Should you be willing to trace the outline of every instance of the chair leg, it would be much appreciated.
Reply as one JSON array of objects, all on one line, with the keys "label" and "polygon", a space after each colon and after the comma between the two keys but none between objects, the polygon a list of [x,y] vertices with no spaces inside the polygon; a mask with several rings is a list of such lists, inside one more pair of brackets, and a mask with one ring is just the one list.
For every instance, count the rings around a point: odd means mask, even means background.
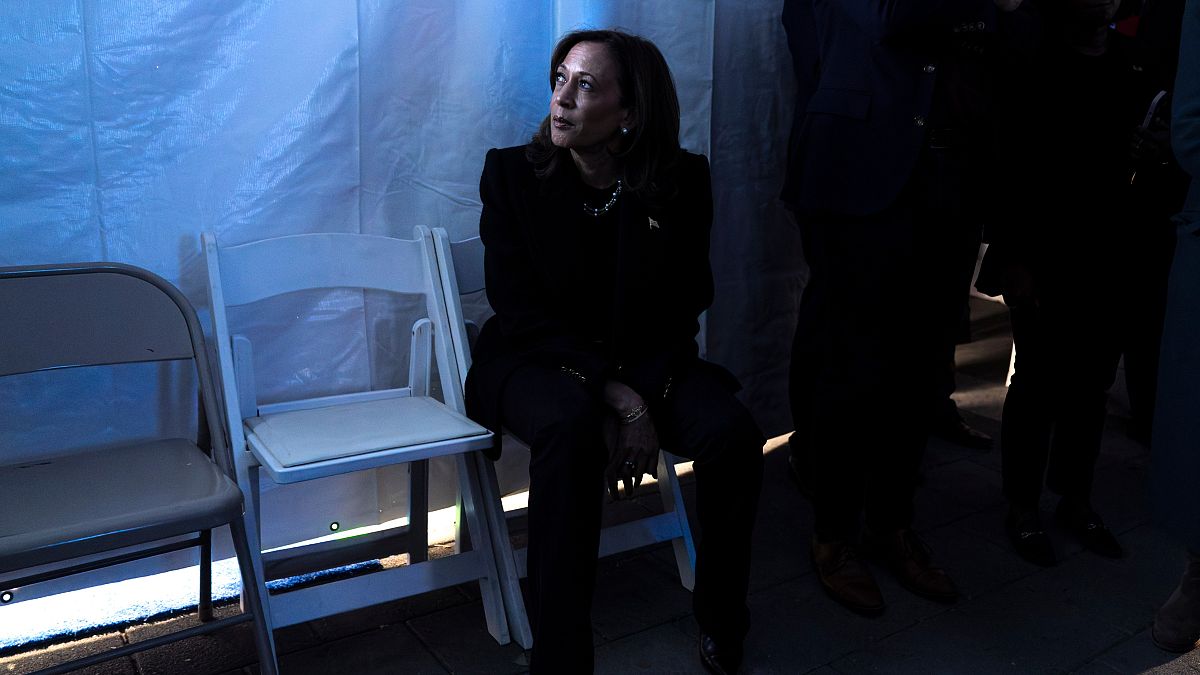
[{"label": "chair leg", "polygon": [[505,613],[504,601],[486,515],[483,511],[483,497],[477,465],[467,453],[460,453],[456,455],[463,515],[474,540],[472,550],[479,555],[484,567],[479,583],[489,633],[502,645],[511,641]]},{"label": "chair leg", "polygon": [[500,497],[495,465],[481,453],[472,453],[479,469],[483,508],[486,516],[499,575],[500,587],[508,620],[509,630],[516,642],[524,649],[532,648],[533,638],[519,582],[518,570]]},{"label": "chair leg", "polygon": [[688,591],[694,590],[695,577],[696,551],[692,533],[675,467],[676,456],[662,450],[659,455],[658,474],[658,483],[664,507],[664,511],[674,513],[678,519],[680,536],[672,541],[681,582]]},{"label": "chair leg", "polygon": [[269,599],[263,579],[259,541],[257,535],[250,535],[251,530],[242,519],[235,519],[231,524],[232,537],[242,577],[242,594],[243,610],[253,614],[254,618],[256,647],[258,654],[260,675],[278,675],[278,669]]},{"label": "chair leg", "polygon": [[[245,501],[243,519],[258,577],[265,586],[266,580],[265,571],[261,556],[261,522],[259,487],[259,467],[240,465],[237,468],[238,485]],[[240,607],[243,612],[249,611],[244,583],[240,601]]]},{"label": "chair leg", "polygon": [[454,553],[457,554],[470,549],[471,533],[468,528],[464,526],[466,522],[465,508],[461,488],[456,496],[455,511],[455,520]]},{"label": "chair leg", "polygon": [[199,533],[199,582],[198,617],[200,621],[205,622],[212,620],[213,616],[211,564],[212,566],[212,530],[204,530]]},{"label": "chair leg", "polygon": [[427,459],[408,464],[410,481],[409,488],[409,542],[408,546],[409,564],[427,561],[428,557],[428,514],[429,510],[428,485],[428,478],[429,472]]}]

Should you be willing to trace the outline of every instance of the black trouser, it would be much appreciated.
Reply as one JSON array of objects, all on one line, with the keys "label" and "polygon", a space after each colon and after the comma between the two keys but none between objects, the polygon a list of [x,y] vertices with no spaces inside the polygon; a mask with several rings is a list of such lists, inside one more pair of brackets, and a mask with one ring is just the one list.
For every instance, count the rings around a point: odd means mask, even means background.
[{"label": "black trouser", "polygon": [[[608,410],[572,379],[555,369],[529,364],[509,375],[502,397],[505,427],[531,447],[528,564],[530,597],[528,605],[534,636],[532,672],[583,673],[592,671],[592,634],[590,620],[601,519],[603,473],[609,456],[601,437],[601,423]],[[761,484],[763,436],[747,410],[706,370],[694,369],[677,377],[667,401],[650,411],[663,449],[695,461],[699,531],[694,611],[701,629],[728,644],[740,644],[750,624],[745,600],[749,581],[751,537]]]},{"label": "black trouser", "polygon": [[795,432],[792,445],[812,477],[816,537],[823,542],[854,538],[862,515],[872,530],[885,531],[910,526],[917,471],[928,435],[930,411],[938,393],[939,374],[944,372],[947,342],[954,333],[971,272],[963,263],[961,251],[977,238],[978,230],[963,213],[962,166],[948,151],[926,150],[912,179],[895,205],[877,215],[860,218],[809,218],[802,224],[805,252],[811,275],[803,296],[792,354],[790,392]]},{"label": "black trouser", "polygon": [[1127,313],[1122,330],[1125,381],[1135,433],[1144,438],[1148,438],[1154,411],[1159,363],[1159,352],[1166,309],[1167,282],[1175,245],[1175,225],[1166,217],[1155,218],[1134,212],[1130,216],[1130,232],[1125,241],[1128,252],[1128,272],[1126,276],[1131,300],[1125,308]]},{"label": "black trouser", "polygon": [[[1078,281],[1088,276],[1055,275],[1058,279],[1037,279],[1038,304],[1009,308],[1016,351],[1016,368],[1005,400],[1002,423],[1001,444],[1004,492],[1011,504],[1023,509],[1037,509],[1043,478],[1048,488],[1061,496],[1090,500],[1095,463],[1100,449],[1106,411],[1107,391],[1113,380],[1120,354],[1119,335],[1112,318],[1123,303],[1120,297],[1080,287]],[[1075,254],[1082,258],[1089,253],[1081,250]],[[1094,271],[1100,273],[1104,266],[1098,264]]]},{"label": "black trouser", "polygon": [[970,284],[979,255],[979,250],[982,237],[982,227],[975,226],[969,236],[961,237],[956,236],[949,240],[945,253],[957,260],[958,267],[953,271],[962,282],[962,288],[959,304],[953,311],[955,322],[951,330],[942,337],[942,366],[930,411],[932,425],[955,423],[959,418],[958,408],[951,397],[956,389],[956,371],[955,354],[957,345],[970,339],[970,314],[969,310]]}]

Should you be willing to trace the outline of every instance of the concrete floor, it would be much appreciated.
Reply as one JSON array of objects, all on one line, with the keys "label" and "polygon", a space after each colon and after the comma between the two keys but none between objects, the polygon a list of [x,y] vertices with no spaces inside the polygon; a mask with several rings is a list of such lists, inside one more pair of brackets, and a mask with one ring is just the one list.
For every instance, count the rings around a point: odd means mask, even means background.
[{"label": "concrete floor", "polygon": [[[1182,551],[1149,523],[1144,492],[1148,450],[1127,438],[1120,397],[1115,397],[1096,478],[1095,503],[1128,552],[1116,562],[1080,550],[1048,517],[1055,502],[1045,500],[1046,521],[1062,560],[1057,567],[1042,570],[1014,555],[1000,527],[1003,516],[998,450],[974,451],[931,440],[918,501],[917,528],[962,590],[962,599],[950,608],[905,593],[883,569],[875,570],[889,604],[883,616],[869,620],[849,613],[820,592],[808,558],[812,511],[787,476],[785,448],[767,446],[764,491],[755,535],[754,566],[750,601],[754,624],[747,641],[745,673],[1088,673],[1200,673],[1200,653],[1181,656],[1160,652],[1149,639],[1153,611],[1176,584],[1183,565]],[[464,586],[277,631],[283,674],[516,673],[526,671],[526,655],[515,645],[499,646],[487,635],[476,588]],[[594,617],[598,673],[700,673],[689,594],[679,585],[669,547],[659,547],[601,561]],[[974,342],[959,347],[959,404],[970,424],[997,435],[1010,343],[1005,315],[999,305],[974,304]],[[251,634],[244,625],[83,671],[96,674],[247,674],[256,672]],[[185,616],[46,648],[0,656],[0,674],[28,672],[77,654],[137,641],[195,620]],[[606,516],[616,518],[657,506],[657,496],[648,494]]]}]

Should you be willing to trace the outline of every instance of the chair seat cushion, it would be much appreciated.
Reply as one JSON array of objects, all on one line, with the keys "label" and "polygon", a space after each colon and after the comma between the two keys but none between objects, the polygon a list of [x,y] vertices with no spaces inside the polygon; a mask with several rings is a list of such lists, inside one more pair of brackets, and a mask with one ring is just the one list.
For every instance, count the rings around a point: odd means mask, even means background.
[{"label": "chair seat cushion", "polygon": [[325,407],[276,413],[245,419],[246,428],[258,437],[259,445],[273,456],[280,466],[294,467],[332,459],[446,440],[458,439],[487,434],[488,430],[432,398],[416,396],[391,398],[334,405]]},{"label": "chair seat cushion", "polygon": [[192,442],[182,439],[167,439],[48,458],[0,468],[0,571],[8,571],[115,549],[219,526],[241,516],[242,494],[236,485]]}]

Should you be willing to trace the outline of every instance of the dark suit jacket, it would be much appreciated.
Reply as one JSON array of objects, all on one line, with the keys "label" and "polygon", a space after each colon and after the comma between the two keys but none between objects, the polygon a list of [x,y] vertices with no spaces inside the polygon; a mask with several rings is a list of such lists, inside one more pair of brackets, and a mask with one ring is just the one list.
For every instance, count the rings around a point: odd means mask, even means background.
[{"label": "dark suit jacket", "polygon": [[1171,271],[1166,318],[1164,325],[1152,442],[1151,481],[1151,501],[1157,521],[1194,552],[1200,552],[1200,492],[1195,488],[1200,474],[1200,455],[1195,442],[1200,435],[1200,378],[1196,375],[1200,367],[1200,71],[1193,66],[1200,60],[1200,0],[1187,0],[1183,21],[1183,36],[1173,102],[1172,147],[1180,164],[1193,178],[1185,210],[1179,215],[1176,249]]},{"label": "dark suit jacket", "polygon": [[1180,165],[1193,179],[1182,216],[1188,222],[1200,221],[1200,70],[1194,67],[1200,60],[1200,0],[1187,0],[1183,18],[1183,37],[1181,43],[1179,63],[1190,66],[1178,70],[1173,102],[1172,149]]},{"label": "dark suit jacket", "polygon": [[671,378],[687,367],[717,368],[735,389],[737,383],[730,374],[697,358],[698,317],[711,303],[714,289],[708,255],[712,213],[711,184],[706,158],[684,152],[675,167],[657,181],[678,191],[662,205],[650,205],[631,192],[623,193],[618,202],[617,268],[611,329],[601,348],[579,333],[570,320],[570,309],[580,302],[575,290],[585,285],[578,260],[588,254],[577,235],[584,200],[576,170],[568,159],[554,176],[539,180],[525,154],[525,146],[488,151],[480,187],[482,205],[480,235],[485,247],[485,272],[488,300],[497,314],[485,324],[477,342],[467,384],[467,410],[474,419],[494,430],[501,426],[500,399],[507,376],[523,363],[535,362],[555,368],[598,394],[607,378],[628,383],[652,407],[663,398]]},{"label": "dark suit jacket", "polygon": [[[915,168],[926,130],[924,124],[929,114],[943,45],[955,29],[983,32],[994,31],[997,11],[992,0],[808,0],[812,8],[785,6],[784,23],[813,21],[813,27],[788,26],[788,34],[816,36],[820,75],[802,110],[789,170],[784,197],[799,212],[862,216],[880,212],[894,202]],[[806,74],[799,73],[802,96],[807,94]]]},{"label": "dark suit jacket", "polygon": [[800,184],[799,158],[803,156],[802,139],[802,128],[808,102],[820,79],[820,68],[818,39],[813,11],[812,0],[785,0],[780,20],[785,30],[796,86],[795,104],[788,144],[788,167],[780,197],[785,204],[794,209],[799,197]]}]

